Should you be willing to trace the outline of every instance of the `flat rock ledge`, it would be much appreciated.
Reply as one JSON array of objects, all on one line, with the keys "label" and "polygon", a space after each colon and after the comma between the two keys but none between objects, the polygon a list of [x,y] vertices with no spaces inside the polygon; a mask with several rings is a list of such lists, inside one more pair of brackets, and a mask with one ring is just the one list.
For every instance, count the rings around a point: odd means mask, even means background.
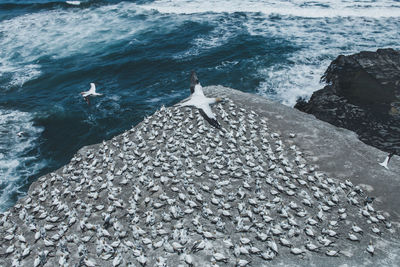
[{"label": "flat rock ledge", "polygon": [[[174,107],[163,108],[130,130],[103,143],[82,148],[66,166],[37,180],[31,186],[27,195],[8,211],[0,214],[0,266],[266,266],[271,264],[283,266],[400,266],[400,243],[399,230],[400,200],[398,196],[400,181],[399,157],[392,158],[388,171],[377,164],[385,158],[386,154],[359,141],[354,133],[318,120],[312,116],[257,96],[218,86],[205,87],[206,95],[218,95],[225,98],[225,102],[212,107],[223,127],[221,131],[210,127],[195,109]],[[371,243],[374,249],[373,255],[366,250]]]}]

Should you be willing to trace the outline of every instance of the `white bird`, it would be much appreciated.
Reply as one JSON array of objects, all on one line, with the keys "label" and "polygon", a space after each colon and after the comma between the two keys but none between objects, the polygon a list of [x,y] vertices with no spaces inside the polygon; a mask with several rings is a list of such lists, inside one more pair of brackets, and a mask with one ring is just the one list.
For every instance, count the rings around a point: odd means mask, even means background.
[{"label": "white bird", "polygon": [[182,102],[184,103],[179,103],[178,106],[194,106],[198,108],[201,115],[213,126],[220,129],[221,127],[217,120],[215,115],[212,111],[210,105],[216,103],[221,102],[221,98],[209,98],[204,95],[202,87],[199,81],[195,72],[193,71],[191,75],[191,86],[190,84],[191,96],[186,100]]},{"label": "white bird", "polygon": [[82,92],[80,93],[84,99],[85,99],[89,106],[90,103],[89,98],[91,96],[101,96],[104,94],[100,94],[96,92],[96,87],[94,83],[90,83],[90,87],[91,86],[89,90],[87,91]]},{"label": "white bird", "polygon": [[214,257],[215,261],[219,262],[220,261],[227,263],[228,259],[229,258],[224,255],[224,254],[216,252],[216,253],[213,254],[213,259]]},{"label": "white bird", "polygon": [[388,164],[391,158],[394,154],[392,151],[385,159],[383,162],[382,162],[378,164],[387,169],[388,169]]},{"label": "white bird", "polygon": [[293,253],[295,255],[299,255],[304,253],[304,251],[303,250],[299,248],[294,247],[292,248],[291,249],[291,253]]},{"label": "white bird", "polygon": [[93,259],[91,259],[85,258],[83,262],[84,262],[85,266],[90,267],[95,267],[96,265],[96,261]]},{"label": "white bird", "polygon": [[189,254],[185,254],[184,259],[185,261],[189,266],[193,266],[193,259],[191,255]]},{"label": "white bird", "polygon": [[368,247],[367,245],[367,249],[366,249],[371,255],[372,257],[374,255],[374,251],[375,251],[372,241],[370,241]]},{"label": "white bird", "polygon": [[363,231],[363,230],[354,223],[353,222],[352,230],[356,233],[361,233],[362,235]]},{"label": "white bird", "polygon": [[35,258],[34,263],[34,267],[36,267],[40,265],[41,261],[41,259],[39,255],[38,254]]}]

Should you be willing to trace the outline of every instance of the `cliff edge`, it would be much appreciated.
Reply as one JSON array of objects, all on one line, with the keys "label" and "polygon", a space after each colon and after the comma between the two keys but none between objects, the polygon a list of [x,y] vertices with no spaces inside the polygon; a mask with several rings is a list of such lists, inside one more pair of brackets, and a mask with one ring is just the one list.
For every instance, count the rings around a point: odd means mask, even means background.
[{"label": "cliff edge", "polygon": [[205,87],[205,94],[224,97],[225,102],[212,107],[223,129],[218,130],[209,126],[194,108],[164,107],[132,129],[105,142],[82,148],[66,166],[37,180],[31,186],[27,195],[8,211],[0,215],[0,266],[262,266],[270,264],[286,266],[336,266],[344,264],[352,266],[396,266],[400,261],[400,240],[399,235],[400,201],[398,197],[400,172],[399,157],[393,157],[388,170],[377,164],[385,159],[386,153],[360,142],[354,133],[318,120],[312,116],[260,97],[220,86]]}]

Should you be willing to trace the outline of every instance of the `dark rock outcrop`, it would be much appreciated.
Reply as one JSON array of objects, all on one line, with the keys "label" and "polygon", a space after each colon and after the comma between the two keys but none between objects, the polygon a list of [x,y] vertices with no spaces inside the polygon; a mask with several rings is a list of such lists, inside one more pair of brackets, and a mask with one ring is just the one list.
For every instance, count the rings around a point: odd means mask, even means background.
[{"label": "dark rock outcrop", "polygon": [[314,115],[319,119],[330,123],[336,126],[348,129],[357,133],[361,141],[385,151],[400,154],[400,52],[392,49],[380,49],[375,52],[362,52],[348,56],[339,55],[330,65],[322,78],[327,84],[324,88],[315,92],[308,102],[300,99],[294,107],[300,110]]}]

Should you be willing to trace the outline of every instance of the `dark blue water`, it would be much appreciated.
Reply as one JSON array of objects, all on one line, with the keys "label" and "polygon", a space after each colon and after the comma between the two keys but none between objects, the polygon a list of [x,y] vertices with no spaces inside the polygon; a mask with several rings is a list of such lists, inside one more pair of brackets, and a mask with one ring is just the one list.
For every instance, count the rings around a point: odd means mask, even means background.
[{"label": "dark blue water", "polygon": [[[80,147],[108,139],[128,129],[163,105],[171,105],[189,95],[189,75],[191,70],[196,70],[203,86],[218,84],[261,95],[291,106],[299,96],[309,97],[314,90],[320,89],[319,79],[331,61],[338,55],[385,47],[399,48],[400,2],[387,0],[377,3],[373,1],[348,2],[331,0],[322,2],[258,1],[188,1],[82,1],[78,3],[62,1],[48,1],[0,0],[0,210],[4,210],[21,197],[36,178],[65,164]],[[78,93],[88,90],[91,82],[95,83],[99,92],[105,95],[92,100],[89,107]],[[25,133],[23,137],[16,136],[21,130]]]}]

